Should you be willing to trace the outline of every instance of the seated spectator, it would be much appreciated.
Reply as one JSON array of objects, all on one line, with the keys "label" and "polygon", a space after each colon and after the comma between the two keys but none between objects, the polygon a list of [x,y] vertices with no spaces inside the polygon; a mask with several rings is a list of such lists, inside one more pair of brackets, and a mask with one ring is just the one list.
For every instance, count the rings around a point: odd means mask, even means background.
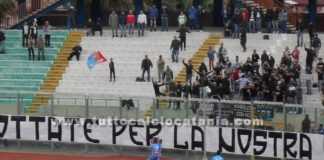
[{"label": "seated spectator", "polygon": [[6,39],[5,35],[3,31],[0,31],[0,54],[4,54],[5,52],[5,39]]}]

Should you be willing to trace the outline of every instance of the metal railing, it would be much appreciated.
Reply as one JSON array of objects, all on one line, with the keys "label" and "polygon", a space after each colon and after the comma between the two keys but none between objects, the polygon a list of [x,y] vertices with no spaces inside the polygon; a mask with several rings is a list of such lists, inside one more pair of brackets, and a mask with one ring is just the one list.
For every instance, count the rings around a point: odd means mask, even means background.
[{"label": "metal railing", "polygon": [[[194,120],[205,119],[215,122],[211,125],[235,127],[253,128],[299,132],[303,131],[315,133],[320,124],[324,124],[324,107],[320,106],[316,107],[306,107],[296,104],[288,104],[277,102],[253,101],[238,101],[213,99],[179,98],[161,97],[157,98],[147,97],[118,97],[110,95],[90,95],[60,94],[36,93],[43,98],[43,102],[38,106],[36,111],[30,112],[31,101],[30,96],[26,97],[28,93],[8,93],[0,95],[0,106],[1,114],[22,115],[53,116],[96,118],[107,118],[130,119],[136,120],[141,119],[145,119],[149,117],[160,121],[173,120],[178,120],[182,122],[186,120]],[[302,128],[302,123],[307,114],[310,119],[309,128]]]}]

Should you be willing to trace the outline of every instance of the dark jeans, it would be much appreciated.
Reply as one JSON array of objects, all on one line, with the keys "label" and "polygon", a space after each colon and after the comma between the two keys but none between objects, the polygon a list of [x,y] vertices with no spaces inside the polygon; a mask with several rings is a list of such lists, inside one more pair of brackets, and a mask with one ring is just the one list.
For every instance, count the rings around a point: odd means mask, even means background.
[{"label": "dark jeans", "polygon": [[28,48],[29,60],[33,60],[34,62],[35,58],[34,49],[35,48],[32,47]]},{"label": "dark jeans", "polygon": [[38,48],[38,58],[37,56],[38,60],[42,60],[40,59],[45,60],[45,58],[44,51],[45,53],[44,48]]},{"label": "dark jeans", "polygon": [[138,36],[144,36],[145,24],[138,24]]},{"label": "dark jeans", "polygon": [[26,34],[23,35],[22,46],[26,47],[28,42],[28,35]]},{"label": "dark jeans", "polygon": [[143,69],[142,76],[143,81],[144,79],[145,72],[147,72],[147,81],[150,81],[150,69]]},{"label": "dark jeans", "polygon": [[186,37],[180,37],[180,43],[181,51],[184,50],[186,50]]},{"label": "dark jeans", "polygon": [[110,70],[110,81],[112,81],[112,77],[115,82],[115,70]]},{"label": "dark jeans", "polygon": [[47,34],[45,36],[45,45],[46,47],[50,47],[50,38],[51,36]]},{"label": "dark jeans", "polygon": [[80,58],[80,53],[78,52],[71,52],[71,53],[68,58],[69,61],[74,57],[72,56],[76,56],[78,62]]},{"label": "dark jeans", "polygon": [[178,62],[179,53],[179,49],[173,49],[172,52],[172,62]]}]

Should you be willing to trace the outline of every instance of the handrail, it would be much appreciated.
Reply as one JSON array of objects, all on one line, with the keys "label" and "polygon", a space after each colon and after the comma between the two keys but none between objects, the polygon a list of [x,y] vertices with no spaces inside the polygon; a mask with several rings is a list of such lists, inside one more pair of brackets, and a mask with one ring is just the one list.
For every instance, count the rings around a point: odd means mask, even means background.
[{"label": "handrail", "polygon": [[[299,104],[288,104],[283,102],[263,101],[252,101],[232,100],[220,100],[208,98],[188,98],[168,97],[164,96],[160,97],[134,96],[125,96],[121,97],[117,95],[107,94],[94,94],[88,95],[90,94],[72,93],[59,93],[39,92],[31,92],[25,91],[21,92],[9,91],[4,91],[6,92],[1,91],[0,93],[5,94],[19,95],[24,94],[35,94],[52,97],[52,95],[55,99],[55,97],[59,98],[62,96],[66,98],[67,96],[76,97],[100,98],[102,99],[106,98],[107,99],[117,98],[128,99],[141,99],[154,100],[152,99],[161,100],[182,101],[192,101],[204,103],[212,103],[233,104],[238,104],[245,105],[258,104],[275,105],[289,107],[294,107],[303,108],[303,106]],[[309,108],[321,108],[319,107],[311,106],[313,107],[306,107]]]}]

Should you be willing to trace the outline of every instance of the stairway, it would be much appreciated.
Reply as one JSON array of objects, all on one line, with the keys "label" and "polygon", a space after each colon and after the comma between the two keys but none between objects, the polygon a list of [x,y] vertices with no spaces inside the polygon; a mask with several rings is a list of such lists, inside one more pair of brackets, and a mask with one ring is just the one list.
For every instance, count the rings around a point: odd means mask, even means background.
[{"label": "stairway", "polygon": [[[202,62],[204,62],[207,57],[209,46],[215,46],[220,43],[220,41],[221,37],[217,35],[210,35],[204,42],[197,52],[195,53],[191,59],[192,60],[193,68],[197,71],[199,67]],[[183,66],[179,73],[177,75],[175,79],[176,82],[180,82],[183,86],[186,82],[186,70],[184,66]],[[168,101],[164,100],[160,100],[160,101],[156,103],[159,103],[159,108],[162,109],[168,109]],[[153,110],[155,106],[153,106],[144,113],[144,117],[149,118],[153,116]],[[186,116],[182,115],[182,114],[183,113],[174,113],[181,117],[184,116],[184,117],[188,116],[189,113],[187,112],[188,110],[185,111]],[[165,115],[160,115],[166,118]],[[170,110],[170,112],[175,112],[172,110]]]},{"label": "stairway", "polygon": [[[260,1],[260,2],[257,0],[245,0],[243,1],[247,7],[259,7],[264,10],[265,9],[271,9],[275,6],[268,6],[264,5],[265,3],[266,5],[265,0]],[[290,22],[288,22],[287,26],[289,34],[290,33],[295,33],[296,31],[296,27]],[[277,8],[282,8],[281,6]],[[272,3],[274,3],[273,1]]]},{"label": "stairway", "polygon": [[81,32],[71,32],[68,37],[66,41],[64,43],[63,47],[60,52],[57,56],[52,67],[49,71],[39,91],[36,95],[32,102],[31,107],[28,108],[28,112],[37,112],[43,105],[47,105],[48,101],[52,94],[55,90],[59,83],[59,82],[62,78],[64,72],[69,63],[67,59],[73,47],[81,42],[81,37],[82,39],[83,33]]},{"label": "stairway", "polygon": [[[204,62],[204,60],[207,56],[207,51],[208,53],[209,46],[214,46],[220,43],[220,37],[216,35],[211,35],[203,44],[200,48],[193,56],[191,59],[192,60],[193,68],[196,70],[198,70],[199,67],[202,62]],[[185,84],[186,80],[186,69],[187,68],[183,67],[176,77],[175,80],[176,82],[180,82],[181,84]]]}]

